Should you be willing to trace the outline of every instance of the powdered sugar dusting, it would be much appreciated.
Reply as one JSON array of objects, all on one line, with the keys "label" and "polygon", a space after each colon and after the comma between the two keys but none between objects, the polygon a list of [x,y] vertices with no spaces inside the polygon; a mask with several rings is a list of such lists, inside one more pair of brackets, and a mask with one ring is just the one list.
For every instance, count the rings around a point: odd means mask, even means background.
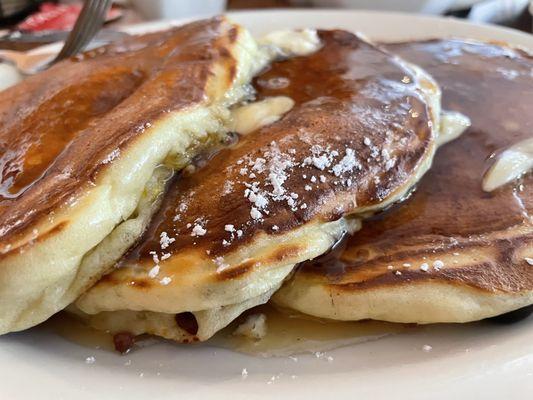
[{"label": "powdered sugar dusting", "polygon": [[160,284],[161,284],[165,286],[169,284],[172,280],[170,277],[165,277],[160,280]]},{"label": "powdered sugar dusting", "polygon": [[194,225],[192,227],[191,236],[203,236],[207,233],[207,229],[205,229],[206,221],[202,218],[197,218],[195,221]]},{"label": "powdered sugar dusting", "polygon": [[[215,237],[219,248],[228,249],[233,243],[242,239],[247,232],[253,232],[257,227],[270,234],[284,230],[278,215],[295,215],[295,220],[304,220],[312,216],[317,209],[316,204],[323,206],[330,200],[331,192],[356,187],[361,177],[372,173],[374,167],[368,163],[383,165],[394,165],[395,159],[387,148],[393,148],[386,138],[383,146],[374,145],[380,140],[367,138],[342,141],[341,136],[324,137],[305,129],[299,129],[294,137],[290,135],[263,145],[233,159],[231,152],[226,154],[232,161],[222,162],[222,168],[217,173],[217,183],[220,187],[199,186],[183,192],[173,217],[176,226],[160,234],[161,251],[157,251],[158,262],[171,257],[167,249],[176,239],[177,235],[188,235],[193,245],[210,241]],[[213,192],[213,198],[228,196],[228,208],[222,203],[227,214],[210,214],[210,210],[205,211],[203,216],[194,210],[203,210],[198,204],[195,190]],[[213,261],[219,272],[229,267],[223,259],[215,257]],[[379,184],[382,176],[375,176],[374,184]],[[244,205],[247,209],[247,215],[240,211]],[[200,166],[193,174],[203,173]],[[348,207],[357,207],[355,200]]]},{"label": "powdered sugar dusting", "polygon": [[355,168],[362,169],[361,164],[357,161],[354,150],[350,148],[346,148],[346,154],[340,161],[340,162],[335,165],[332,170],[335,176],[339,177],[344,173],[354,170]]},{"label": "powdered sugar dusting", "polygon": [[162,250],[163,250],[169,247],[169,245],[175,241],[176,240],[175,238],[171,238],[169,237],[167,232],[162,232],[160,235],[160,245]]},{"label": "powdered sugar dusting", "polygon": [[148,276],[153,279],[154,278],[158,275],[160,271],[160,267],[159,265],[155,265],[148,273]]}]

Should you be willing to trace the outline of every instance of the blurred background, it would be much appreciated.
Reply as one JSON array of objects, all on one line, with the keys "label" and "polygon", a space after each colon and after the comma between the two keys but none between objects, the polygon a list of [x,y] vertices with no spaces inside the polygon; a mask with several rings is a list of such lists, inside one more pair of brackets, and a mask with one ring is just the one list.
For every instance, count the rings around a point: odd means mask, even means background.
[{"label": "blurred background", "polygon": [[[533,0],[527,0],[118,0],[113,2],[113,6],[108,14],[106,25],[110,30],[119,25],[129,24],[158,19],[176,19],[212,15],[229,11],[274,8],[337,8],[398,11],[415,13],[452,16],[482,22],[503,25],[533,33]],[[82,4],[82,0],[0,0],[0,48],[8,48],[16,50],[25,50],[49,42],[61,40],[61,35],[72,28]]]}]

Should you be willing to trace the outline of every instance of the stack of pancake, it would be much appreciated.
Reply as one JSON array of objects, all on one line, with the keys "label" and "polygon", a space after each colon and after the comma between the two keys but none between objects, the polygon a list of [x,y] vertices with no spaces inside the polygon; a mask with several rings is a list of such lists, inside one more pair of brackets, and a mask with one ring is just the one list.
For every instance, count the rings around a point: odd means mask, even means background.
[{"label": "stack of pancake", "polygon": [[[0,219],[0,334],[28,328],[66,308],[90,326],[117,334],[153,334],[181,342],[205,341],[248,309],[267,302],[320,318],[344,320],[372,319],[413,323],[468,322],[509,312],[533,304],[533,230],[530,174],[532,119],[526,109],[533,100],[533,59],[525,52],[495,45],[451,40],[379,46],[347,31],[276,31],[256,42],[244,29],[221,17],[147,35],[133,37],[68,60],[2,93],[0,104],[2,160]],[[515,107],[505,112],[493,99],[496,92],[501,101],[514,101]]]}]

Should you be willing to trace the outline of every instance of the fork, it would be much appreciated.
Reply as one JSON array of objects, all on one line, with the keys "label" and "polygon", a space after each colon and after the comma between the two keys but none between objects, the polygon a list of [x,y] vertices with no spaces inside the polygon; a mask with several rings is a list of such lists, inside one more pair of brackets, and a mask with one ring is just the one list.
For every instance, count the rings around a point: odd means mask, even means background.
[{"label": "fork", "polygon": [[76,54],[88,44],[100,29],[104,23],[107,12],[111,4],[111,0],[86,0],[74,27],[60,52],[52,62],[56,62]]},{"label": "fork", "polygon": [[100,29],[104,22],[108,10],[111,4],[112,0],[86,0],[73,28],[66,40],[60,52],[55,56],[48,54],[36,54],[30,55],[18,52],[5,50],[0,50],[0,59],[15,65],[23,75],[32,75],[45,69],[57,62],[76,54],[88,45]]}]

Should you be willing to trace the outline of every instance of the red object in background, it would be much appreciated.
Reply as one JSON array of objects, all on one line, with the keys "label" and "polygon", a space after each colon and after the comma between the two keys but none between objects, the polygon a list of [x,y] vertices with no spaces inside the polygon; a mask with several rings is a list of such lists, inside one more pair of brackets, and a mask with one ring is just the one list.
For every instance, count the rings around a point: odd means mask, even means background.
[{"label": "red object in background", "polygon": [[[40,7],[39,11],[29,16],[16,27],[20,30],[27,32],[56,31],[67,31],[72,29],[83,5],[79,4],[61,5],[50,3],[43,3]],[[111,8],[107,15],[106,22],[113,20],[122,16],[122,10],[115,8]]]}]

